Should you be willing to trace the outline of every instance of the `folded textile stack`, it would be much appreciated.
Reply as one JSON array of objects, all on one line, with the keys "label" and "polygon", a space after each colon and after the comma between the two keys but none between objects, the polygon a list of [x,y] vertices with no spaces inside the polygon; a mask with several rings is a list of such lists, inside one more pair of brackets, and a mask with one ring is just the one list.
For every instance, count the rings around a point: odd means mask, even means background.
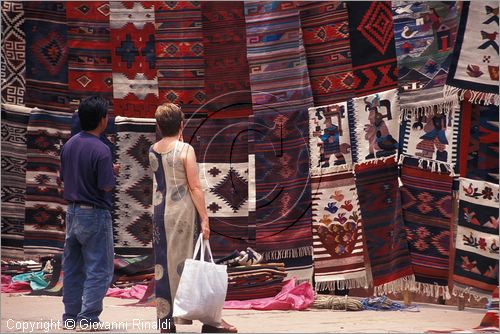
[{"label": "folded textile stack", "polygon": [[114,272],[113,285],[114,287],[125,288],[140,284],[145,285],[154,277],[154,260],[153,256],[147,255],[142,256],[136,256],[132,257],[116,256],[114,260]]},{"label": "folded textile stack", "polygon": [[284,263],[268,263],[266,264],[261,264],[246,266],[228,267],[228,287],[226,300],[245,300],[272,297],[280,292],[284,285],[283,281],[286,276]]},{"label": "folded textile stack", "polygon": [[1,268],[2,274],[7,275],[15,275],[24,273],[40,271],[42,268],[42,263],[37,262],[32,260],[24,261],[7,261],[1,260]]}]

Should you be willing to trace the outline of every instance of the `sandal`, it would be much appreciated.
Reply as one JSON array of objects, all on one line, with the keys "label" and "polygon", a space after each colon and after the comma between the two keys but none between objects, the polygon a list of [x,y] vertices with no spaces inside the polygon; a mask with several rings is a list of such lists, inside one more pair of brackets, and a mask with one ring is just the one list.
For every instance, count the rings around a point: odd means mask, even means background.
[{"label": "sandal", "polygon": [[229,324],[225,321],[221,319],[221,324],[218,326],[204,325],[203,324],[201,333],[238,333],[238,332],[237,328]]}]

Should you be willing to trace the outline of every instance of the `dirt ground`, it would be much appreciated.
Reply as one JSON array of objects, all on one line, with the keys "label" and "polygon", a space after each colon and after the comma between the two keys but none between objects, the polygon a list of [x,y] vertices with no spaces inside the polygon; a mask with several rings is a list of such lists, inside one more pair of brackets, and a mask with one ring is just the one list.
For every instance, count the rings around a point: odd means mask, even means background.
[{"label": "dirt ground", "polygon": [[[475,327],[479,324],[486,310],[469,308],[464,311],[458,311],[456,306],[437,305],[418,303],[419,312],[381,311],[364,311],[354,312],[319,310],[299,311],[261,311],[239,310],[224,310],[223,315],[225,320],[238,327],[240,333],[287,332],[309,333],[314,332],[384,333],[419,333],[427,330],[464,329]],[[23,326],[26,332],[64,332],[57,324],[63,310],[62,297],[34,296],[28,296],[1,294],[1,332],[23,332]],[[105,306],[101,319],[113,328],[110,332],[147,333],[159,332],[154,329],[156,312],[155,308],[123,306],[132,302],[115,298],[106,298],[104,302]],[[177,326],[177,332],[200,332],[201,324],[196,322],[192,325]]]}]

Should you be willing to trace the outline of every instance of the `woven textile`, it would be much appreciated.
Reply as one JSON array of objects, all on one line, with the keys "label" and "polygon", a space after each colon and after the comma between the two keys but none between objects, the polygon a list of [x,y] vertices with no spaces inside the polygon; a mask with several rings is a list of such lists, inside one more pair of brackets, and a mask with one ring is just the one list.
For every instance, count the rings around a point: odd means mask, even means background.
[{"label": "woven textile", "polygon": [[201,2],[202,14],[203,39],[205,62],[205,90],[207,103],[203,108],[213,117],[239,117],[248,115],[252,113],[249,73],[246,51],[246,33],[244,13],[244,5],[242,1],[227,2],[219,1]]},{"label": "woven textile", "polygon": [[484,331],[497,332],[499,331],[499,290],[497,286],[492,294],[490,301],[488,305],[488,309],[481,322],[479,326],[474,329],[476,330],[480,330]]},{"label": "woven textile", "polygon": [[398,85],[400,93],[400,103],[403,110],[412,114],[433,112],[435,108],[449,112],[456,104],[457,99],[452,96],[444,99],[443,90],[450,64],[457,31],[459,16],[459,10],[457,2],[427,2],[393,1],[393,6],[395,41],[398,64]]},{"label": "woven textile", "polygon": [[63,197],[63,185],[60,179],[60,152],[63,145],[70,136],[71,123],[72,117],[69,113],[43,110],[35,108],[31,111],[27,131],[26,198],[26,208],[24,250],[27,257],[59,253],[63,250],[65,235],[66,202]]},{"label": "woven textile", "polygon": [[152,192],[153,184],[152,173],[149,167],[149,148],[155,141],[155,119],[126,118],[117,116],[114,121],[117,133],[116,152],[116,162],[121,165],[120,173],[117,177],[117,183],[114,195],[113,222],[115,249],[116,254],[142,254],[151,252],[152,224]]},{"label": "woven textile", "polygon": [[316,176],[337,170],[352,165],[352,161],[348,115],[348,109],[352,109],[352,101],[309,109],[309,148],[311,164],[311,174]]},{"label": "woven textile", "polygon": [[66,7],[66,13],[68,29],[68,87],[70,91],[72,99],[79,99],[91,94],[96,94],[112,101],[112,72],[109,18],[110,12],[110,7],[108,1],[91,2],[78,1],[74,2],[67,2]]},{"label": "woven textile", "polygon": [[110,16],[112,59],[113,102],[115,115],[131,117],[153,117],[158,105],[158,82],[156,68],[155,30],[155,11],[152,3],[142,2],[110,1]]},{"label": "woven textile", "polygon": [[413,273],[402,216],[400,194],[398,187],[398,165],[394,158],[383,160],[372,161],[356,165],[355,170],[356,184],[367,248],[376,293],[387,293],[400,290],[410,285],[413,278]]},{"label": "woven textile", "polygon": [[247,38],[247,54],[250,70],[250,77],[254,115],[253,133],[254,137],[256,176],[256,218],[257,250],[270,260],[290,257],[295,258],[312,254],[312,239],[310,206],[309,159],[307,147],[308,141],[308,108],[312,106],[312,95],[310,87],[304,50],[301,37],[299,13],[296,2],[260,2],[258,3],[245,3]]},{"label": "woven textile", "polygon": [[2,168],[1,181],[1,195],[2,199],[1,208],[2,215],[1,220],[1,232],[2,258],[23,259],[24,253],[23,246],[25,215],[26,185],[26,161],[27,149],[26,140],[28,120],[31,109],[12,105],[2,104],[1,116],[1,164]]},{"label": "woven textile", "polygon": [[348,289],[368,286],[367,272],[365,266],[363,232],[353,171],[343,173],[323,175],[312,179],[312,206],[314,259],[316,290]]},{"label": "woven textile", "polygon": [[461,159],[460,174],[468,178],[487,181],[488,182],[498,183],[499,157],[498,147],[499,145],[499,129],[498,125],[499,117],[499,107],[493,105],[487,106],[466,104],[462,113],[460,152]]},{"label": "woven textile", "polygon": [[181,105],[184,112],[194,112],[205,102],[204,81],[204,56],[202,26],[201,3],[196,1],[166,1],[162,2],[155,2],[155,19],[156,61],[158,73],[159,101],[171,102]]},{"label": "woven textile", "polygon": [[208,119],[200,126],[202,142],[197,154],[201,184],[205,192],[205,197],[211,230],[211,247],[215,257],[222,257],[236,250],[244,250],[249,246],[255,246],[249,242],[250,232],[248,215],[249,211],[248,192],[249,187],[248,168],[248,142],[247,138],[248,118],[219,119]]},{"label": "woven textile", "polygon": [[470,102],[475,103],[492,104],[499,105],[500,99],[498,94],[499,76],[499,27],[498,10],[499,6],[497,1],[484,1],[480,2],[464,2],[455,47],[448,77],[446,94],[454,95],[458,92],[461,99],[468,98]]},{"label": "woven textile", "polygon": [[387,156],[395,154],[398,148],[399,130],[399,115],[400,111],[398,101],[397,89],[393,89],[379,93],[353,99],[353,108],[348,108],[350,126],[352,151],[352,158],[353,162],[360,162],[366,160]]},{"label": "woven textile", "polygon": [[313,1],[301,3],[300,8],[301,24],[308,65],[311,88],[313,93],[315,106],[321,106],[348,100],[353,94],[352,90],[354,81],[352,72],[351,55],[349,40],[349,28],[346,2],[338,2],[330,1],[326,2]]},{"label": "woven textile", "polygon": [[499,230],[498,223],[499,189],[498,184],[461,178],[460,182],[459,205],[459,217],[456,238],[455,264],[453,277],[454,285],[454,293],[469,293],[476,296],[488,297],[498,285],[498,278]]},{"label": "woven textile", "polygon": [[394,39],[393,20],[390,1],[354,1],[348,3],[350,41],[354,79],[353,88],[357,96],[361,96],[376,92],[394,88],[397,86],[397,65]]},{"label": "woven textile", "polygon": [[26,53],[30,55],[26,60],[26,91],[25,100],[26,106],[44,108],[56,111],[69,111],[68,84],[68,57],[66,11],[66,2],[44,1],[24,2],[25,17],[24,28],[26,39]]},{"label": "woven textile", "polygon": [[403,184],[401,195],[403,216],[413,270],[415,274],[417,291],[423,292],[430,296],[448,295],[448,279],[450,272],[450,237],[452,226],[452,192],[453,178],[446,173],[435,173],[419,168],[417,159],[405,159],[401,171],[401,180]]},{"label": "woven textile", "polygon": [[1,14],[2,22],[2,39],[1,43],[2,55],[1,75],[2,81],[2,93],[1,102],[17,105],[24,105],[25,84],[25,49],[26,45],[25,38],[25,34],[22,28],[25,20],[23,6],[23,2],[3,1]]},{"label": "woven textile", "polygon": [[[312,239],[310,206],[309,159],[307,147],[308,141],[308,107],[312,107],[312,95],[308,77],[307,66],[301,37],[299,11],[295,2],[260,2],[258,3],[245,3],[245,10],[247,30],[247,54],[250,70],[250,77],[254,115],[254,123],[252,128],[254,136],[256,199],[256,228],[257,250],[270,260],[285,258],[297,258],[312,255]],[[286,264],[288,273],[292,272],[293,261]],[[308,279],[306,274],[298,279]]]},{"label": "woven textile", "polygon": [[[443,162],[454,166],[457,162],[459,150],[459,137],[461,114],[458,101],[448,113],[443,112],[434,114],[421,115],[411,119],[403,121],[401,126],[402,136],[402,153],[416,157]],[[458,98],[454,97],[455,101]]]}]

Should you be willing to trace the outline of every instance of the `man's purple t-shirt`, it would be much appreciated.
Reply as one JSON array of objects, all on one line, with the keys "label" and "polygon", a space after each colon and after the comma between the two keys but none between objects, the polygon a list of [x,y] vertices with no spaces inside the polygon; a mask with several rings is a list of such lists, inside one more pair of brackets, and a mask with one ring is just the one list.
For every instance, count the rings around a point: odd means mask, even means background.
[{"label": "man's purple t-shirt", "polygon": [[101,142],[99,138],[84,131],[81,132],[70,138],[63,148],[61,154],[61,178],[64,183],[64,198],[70,202],[94,205],[98,207],[111,210],[112,206],[112,193],[103,190],[115,187],[116,179],[114,175],[111,152],[108,146]]}]

